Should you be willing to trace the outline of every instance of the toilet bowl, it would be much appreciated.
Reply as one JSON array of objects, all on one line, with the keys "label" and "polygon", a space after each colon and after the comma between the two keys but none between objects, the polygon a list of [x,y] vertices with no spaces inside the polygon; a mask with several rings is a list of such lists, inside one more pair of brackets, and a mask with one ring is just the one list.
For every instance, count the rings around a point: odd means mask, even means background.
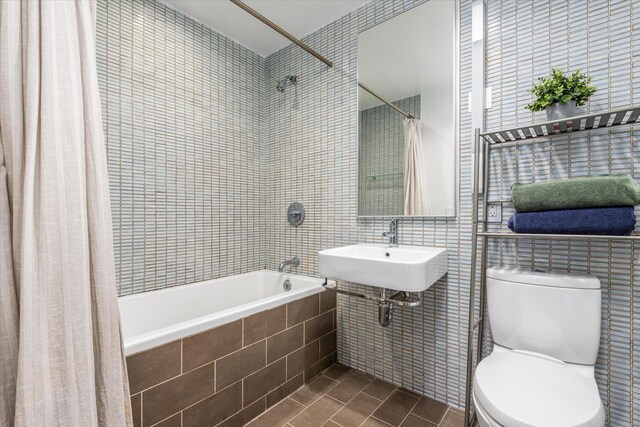
[{"label": "toilet bowl", "polygon": [[492,268],[487,270],[487,296],[490,328],[495,342],[492,353],[478,364],[474,377],[472,396],[479,424],[483,427],[514,426],[547,427],[604,427],[605,415],[594,375],[594,367],[599,345],[600,329],[600,283],[596,277]]},{"label": "toilet bowl", "polygon": [[473,397],[480,425],[484,426],[604,426],[604,410],[595,381],[562,361],[538,354],[513,350],[495,351],[477,367],[473,390]]}]

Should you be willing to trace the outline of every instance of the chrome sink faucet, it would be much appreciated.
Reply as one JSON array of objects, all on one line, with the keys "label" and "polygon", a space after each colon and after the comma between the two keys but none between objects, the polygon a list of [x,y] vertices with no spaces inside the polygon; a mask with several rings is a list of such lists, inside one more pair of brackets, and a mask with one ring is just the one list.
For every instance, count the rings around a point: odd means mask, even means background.
[{"label": "chrome sink faucet", "polygon": [[389,223],[389,227],[388,231],[382,233],[383,237],[385,237],[389,239],[389,247],[397,247],[398,245],[397,218],[392,218]]},{"label": "chrome sink faucet", "polygon": [[292,259],[286,260],[280,263],[278,270],[279,272],[283,272],[285,267],[288,265],[290,265],[294,267],[298,267],[300,264],[300,259],[296,256],[295,255]]}]

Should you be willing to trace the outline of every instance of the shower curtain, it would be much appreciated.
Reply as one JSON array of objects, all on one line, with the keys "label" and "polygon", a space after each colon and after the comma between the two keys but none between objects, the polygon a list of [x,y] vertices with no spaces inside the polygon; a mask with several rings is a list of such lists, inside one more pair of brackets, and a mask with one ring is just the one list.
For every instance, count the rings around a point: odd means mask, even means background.
[{"label": "shower curtain", "polygon": [[0,426],[56,426],[132,426],[128,384],[120,330],[116,291],[108,184],[95,56],[95,0],[0,1]]},{"label": "shower curtain", "polygon": [[422,123],[418,119],[412,118],[408,118],[404,120],[405,136],[404,182],[404,215],[431,215],[431,208],[426,186],[426,181],[424,167],[424,161],[421,132]]}]

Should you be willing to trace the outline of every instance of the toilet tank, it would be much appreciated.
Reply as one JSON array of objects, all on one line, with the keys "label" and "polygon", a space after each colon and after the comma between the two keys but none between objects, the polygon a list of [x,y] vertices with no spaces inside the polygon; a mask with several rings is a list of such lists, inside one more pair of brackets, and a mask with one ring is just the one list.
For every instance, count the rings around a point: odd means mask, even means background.
[{"label": "toilet tank", "polygon": [[494,343],[508,348],[542,353],[570,363],[594,365],[598,354],[601,322],[601,293],[599,279],[593,276],[558,273],[549,273],[512,269],[491,268],[487,269],[487,298],[489,321]]}]

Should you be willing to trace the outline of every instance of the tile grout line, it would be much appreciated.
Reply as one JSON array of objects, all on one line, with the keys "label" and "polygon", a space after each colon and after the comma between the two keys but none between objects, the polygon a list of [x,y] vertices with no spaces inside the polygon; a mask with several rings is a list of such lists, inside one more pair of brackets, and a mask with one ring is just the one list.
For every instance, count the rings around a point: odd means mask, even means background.
[{"label": "tile grout line", "polygon": [[144,414],[143,410],[144,410],[143,392],[140,392],[140,422],[141,426],[144,426]]},{"label": "tile grout line", "polygon": [[[325,375],[323,370],[313,381],[316,381],[320,376],[324,376],[337,383],[334,385],[319,397],[308,405],[302,403],[297,401],[290,396],[288,397],[293,401],[302,405],[305,409],[291,418],[287,420],[285,424],[287,424],[303,412],[321,399],[325,396],[342,404],[343,403],[335,399],[330,396],[327,396],[327,393],[332,390],[339,385],[343,381],[338,381]],[[329,366],[325,371],[330,368]],[[347,405],[343,405],[343,407],[345,406]]]},{"label": "tile grout line", "polygon": [[[265,398],[265,408],[266,406],[266,395],[265,395],[260,398],[257,399],[249,405],[245,407],[243,407],[238,411],[230,415],[229,416],[218,423],[214,425],[214,427],[220,425],[224,423],[233,417],[239,414],[244,410],[248,408],[251,405],[257,402],[262,398]],[[263,413],[267,411],[268,410],[266,410],[262,412],[262,413],[246,422],[244,425],[248,424]],[[182,414],[184,411],[183,409]]]},{"label": "tile grout line", "polygon": [[[406,420],[415,408],[420,401],[421,399],[420,395],[417,400],[400,423],[401,426]],[[428,421],[427,419],[426,421]]]},{"label": "tile grout line", "polygon": [[390,424],[373,415],[371,415],[370,418],[372,418],[384,424],[385,425],[391,427],[395,427]]},{"label": "tile grout line", "polygon": [[[328,392],[339,385],[341,383],[327,376],[322,372],[311,381],[310,382],[310,383],[304,384],[301,388],[311,383],[311,382],[315,381],[322,376],[324,376],[328,378],[334,382],[336,382],[336,384],[328,390],[326,391]],[[294,399],[293,397],[289,396],[288,397],[306,408],[310,406],[316,402],[326,394],[326,393],[324,393],[317,399],[313,401],[307,405]]]},{"label": "tile grout line", "polygon": [[[381,401],[381,402],[372,412],[358,427],[360,427],[371,417],[378,419],[378,418],[373,415],[391,396],[394,392],[398,390],[398,389],[397,385],[389,394],[385,399]],[[373,396],[367,393],[364,393],[370,396],[375,398],[375,396]],[[374,379],[375,381],[375,376]]]},{"label": "tile grout line", "polygon": [[[165,418],[160,420],[152,425],[150,426],[152,427],[156,426],[161,423],[179,414],[181,415],[181,423],[182,421],[182,411],[181,411],[170,415]],[[142,426],[144,426],[144,422],[141,422]]]},{"label": "tile grout line", "polygon": [[[145,392],[150,390],[158,386],[166,383],[170,381],[178,378],[184,375],[185,374],[178,374],[153,385],[141,390],[134,394],[129,397],[131,397],[136,394]],[[200,368],[210,364],[214,362],[210,362],[206,364],[199,367]],[[194,371],[199,368],[197,368],[193,370],[188,372],[188,373]]]},{"label": "tile grout line", "polygon": [[444,419],[444,418],[449,411],[449,409],[448,407],[443,416],[439,422],[435,423],[434,422],[423,417],[419,415],[414,412],[412,412],[413,410],[409,412],[409,415],[414,415],[414,416],[433,424],[439,425]]},{"label": "tile grout line", "polygon": [[[179,413],[184,413],[184,411],[197,405],[217,394],[218,393],[214,393],[212,394],[207,396],[191,404],[177,412],[162,420],[157,423],[159,423]],[[220,390],[220,392],[221,392],[237,384],[242,382],[242,380],[239,380],[235,382]],[[240,386],[242,387],[242,383]],[[244,409],[243,407],[241,410]]]},{"label": "tile grout line", "polygon": [[[344,403],[342,408],[341,408],[329,418],[329,420],[339,425],[341,425],[334,420],[333,421],[333,417],[343,409],[361,393],[363,393],[363,390],[373,382],[373,378],[372,380],[369,380],[369,383],[355,394],[348,402]],[[325,394],[326,395],[332,390],[328,390]],[[337,399],[333,398],[335,400],[341,402]],[[331,398],[333,397],[330,396],[326,396]],[[371,397],[375,398],[376,397],[372,396]],[[367,396],[370,396],[368,393]],[[342,381],[338,383],[342,383]],[[371,413],[375,412],[375,410]],[[378,408],[377,406],[376,409]]]},{"label": "tile grout line", "polygon": [[438,424],[438,427],[443,422],[447,415],[451,410],[451,407],[449,407]]}]

